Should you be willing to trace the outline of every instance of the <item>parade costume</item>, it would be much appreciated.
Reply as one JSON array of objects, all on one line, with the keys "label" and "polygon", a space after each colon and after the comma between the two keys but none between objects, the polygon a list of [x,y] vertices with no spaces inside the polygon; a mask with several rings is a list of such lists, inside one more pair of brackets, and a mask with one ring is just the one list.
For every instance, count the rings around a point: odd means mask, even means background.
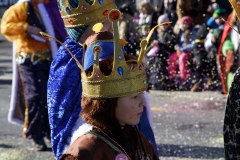
[{"label": "parade costume", "polygon": [[[48,99],[49,117],[51,132],[52,144],[52,148],[55,155],[57,159],[58,159],[75,139],[84,133],[91,128],[84,122],[80,116],[81,107],[80,107],[82,87],[80,81],[81,83],[81,75],[79,74],[79,70],[74,60],[68,52],[64,47],[59,47],[58,53],[53,61],[51,66],[50,75],[48,83]],[[90,12],[93,16],[89,16],[85,14],[78,16],[79,21],[69,21],[72,19],[64,20],[66,29],[68,33],[69,37],[64,43],[68,48],[75,56],[82,63],[83,49],[81,45],[80,45],[78,41],[89,25],[94,22],[102,22],[107,19],[107,14],[109,10],[115,8],[114,2],[110,0],[106,1],[96,1],[90,0],[85,3],[78,6],[85,6],[77,12],[84,10],[89,13],[89,5],[95,4],[99,6],[98,3],[102,4],[99,10],[95,5],[95,9],[99,12]],[[145,109],[144,115],[141,121],[145,120],[144,123],[140,123],[138,127],[140,131],[142,131],[154,145],[157,152],[156,143],[154,137],[152,129],[150,125],[151,121],[149,121],[150,117],[146,110],[150,111],[149,107],[148,109]],[[70,3],[74,9],[74,1],[59,3],[59,7],[62,12],[69,9],[66,3]],[[62,17],[68,17],[62,14]]]},{"label": "parade costume", "polygon": [[[224,122],[223,129],[224,142],[225,158],[226,160],[233,159],[239,159],[240,155],[240,142],[239,135],[240,137],[239,131],[240,127],[239,126],[239,113],[240,107],[239,103],[240,91],[240,68],[238,68],[234,75],[233,81],[229,90],[228,95],[225,112]],[[239,9],[240,5],[238,1],[237,3],[236,0],[229,0],[233,7],[239,20],[240,18],[240,14]]]},{"label": "parade costume", "polygon": [[[133,56],[127,55],[123,47],[125,43],[124,39],[119,40],[118,26],[117,24],[121,14],[119,10],[114,9],[109,12],[109,19],[113,22],[114,36],[108,31],[96,33],[88,38],[83,45],[84,51],[84,57],[83,66],[76,58],[77,66],[81,69],[82,87],[83,91],[82,92],[83,97],[81,102],[82,106],[81,117],[94,128],[76,139],[67,150],[60,158],[61,160],[66,159],[115,159],[158,159],[153,147],[149,141],[134,127],[127,122],[121,123],[117,117],[117,108],[122,108],[123,103],[118,103],[122,97],[133,95],[138,95],[142,97],[135,107],[139,109],[145,105],[142,94],[147,88],[145,68],[142,63],[151,32],[149,37],[141,42],[141,50],[138,59]],[[128,112],[120,112],[120,114],[128,114]],[[140,118],[132,124],[137,124]],[[128,104],[127,106],[131,108],[134,106]],[[135,116],[131,116],[130,120]]]},{"label": "parade costume", "polygon": [[[62,41],[65,39],[66,34],[62,20],[60,19],[60,15],[57,9],[57,3],[53,1],[46,3],[41,3],[37,4],[32,1],[20,1],[9,8],[4,14],[1,23],[1,32],[9,41],[13,42],[13,73],[12,90],[10,107],[8,117],[9,122],[18,125],[23,126],[23,136],[35,141],[41,139],[45,136],[49,137],[50,132],[47,109],[47,82],[51,61],[57,51],[58,46],[56,42],[52,40],[48,41],[44,39],[39,35],[30,34],[26,29],[30,26],[35,26],[57,38]],[[55,18],[50,18],[49,14],[54,17]]]}]

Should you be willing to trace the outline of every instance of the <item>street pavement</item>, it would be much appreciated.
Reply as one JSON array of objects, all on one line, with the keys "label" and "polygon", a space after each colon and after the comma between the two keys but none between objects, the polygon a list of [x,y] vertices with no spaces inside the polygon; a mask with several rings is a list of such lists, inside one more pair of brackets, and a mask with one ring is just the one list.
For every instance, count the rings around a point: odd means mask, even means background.
[{"label": "street pavement", "polygon": [[[200,159],[204,160],[215,159],[217,160],[224,159],[223,138],[222,131],[226,98],[227,97],[218,92],[200,92],[172,91],[160,91],[150,90],[148,96],[151,107],[153,122],[152,124],[155,136],[158,146],[160,159],[167,160],[195,160]],[[54,156],[51,150],[43,152],[37,152],[33,149],[33,145],[30,140],[22,138],[21,133],[23,128],[9,123],[7,120],[8,111],[10,102],[12,75],[12,46],[0,33],[0,113],[0,160],[53,160]],[[50,144],[47,145],[50,149]]]}]

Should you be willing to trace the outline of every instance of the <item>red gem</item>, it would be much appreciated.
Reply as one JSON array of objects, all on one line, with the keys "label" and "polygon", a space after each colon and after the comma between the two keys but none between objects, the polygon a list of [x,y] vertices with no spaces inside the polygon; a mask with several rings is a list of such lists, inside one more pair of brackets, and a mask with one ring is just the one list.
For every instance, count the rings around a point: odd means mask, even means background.
[{"label": "red gem", "polygon": [[73,25],[74,21],[73,23],[73,20],[69,19],[71,20],[68,20],[69,23]]},{"label": "red gem", "polygon": [[107,11],[106,9],[103,13],[104,16],[107,16],[109,13],[108,9]]},{"label": "red gem", "polygon": [[95,47],[94,51],[95,49],[95,52],[99,53],[100,51],[100,47]]},{"label": "red gem", "polygon": [[110,16],[112,20],[117,20],[119,17],[119,13],[117,12],[112,12]]}]

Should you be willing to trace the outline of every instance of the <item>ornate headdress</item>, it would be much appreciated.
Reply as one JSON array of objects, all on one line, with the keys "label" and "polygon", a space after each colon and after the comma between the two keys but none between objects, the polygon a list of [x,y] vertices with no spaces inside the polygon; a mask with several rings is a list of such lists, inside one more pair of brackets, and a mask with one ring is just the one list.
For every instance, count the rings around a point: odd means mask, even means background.
[{"label": "ornate headdress", "polygon": [[76,8],[67,0],[58,0],[59,5],[60,13],[65,25],[65,27],[69,27],[70,28],[84,25],[88,25],[94,23],[101,22],[107,19],[109,11],[112,9],[116,8],[115,4],[113,0],[93,0],[93,4],[91,5],[84,0],[79,0]]},{"label": "ornate headdress", "polygon": [[[140,45],[141,49],[137,60],[135,60],[136,64],[135,69],[130,69],[127,64],[124,57],[123,51],[123,47],[125,43],[125,40],[119,38],[118,21],[121,17],[121,13],[118,9],[114,9],[109,12],[108,18],[113,24],[113,31],[114,33],[113,40],[98,40],[88,45],[85,51],[84,60],[84,67],[82,66],[69,50],[66,46],[63,45],[69,52],[77,62],[78,66],[81,70],[82,87],[84,96],[92,98],[107,98],[120,97],[132,94],[140,93],[147,89],[146,75],[144,67],[142,62],[146,51],[147,45],[152,34],[155,28],[162,25],[167,25],[171,22],[166,22],[158,25],[153,28],[150,32],[147,38],[141,41]],[[99,59],[105,59],[108,57],[114,57],[112,70],[111,74],[107,76],[103,75],[100,69],[99,64]],[[87,76],[85,70],[91,66],[93,66],[93,71],[91,76]],[[102,30],[95,26],[92,29],[96,32]],[[41,33],[44,36],[49,37],[47,34]]]},{"label": "ornate headdress", "polygon": [[240,6],[239,2],[236,1],[238,0],[229,0],[229,1],[231,4],[239,20],[240,20]]}]

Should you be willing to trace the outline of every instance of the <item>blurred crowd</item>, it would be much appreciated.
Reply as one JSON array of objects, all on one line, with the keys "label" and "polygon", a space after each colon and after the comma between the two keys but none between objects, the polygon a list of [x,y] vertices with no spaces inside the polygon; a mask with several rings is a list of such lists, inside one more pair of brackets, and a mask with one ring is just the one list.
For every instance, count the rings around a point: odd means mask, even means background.
[{"label": "blurred crowd", "polygon": [[159,27],[154,32],[149,44],[145,58],[149,86],[149,90],[167,90],[204,91],[208,90],[217,91],[227,94],[230,85],[232,81],[233,75],[239,65],[238,43],[237,20],[236,15],[228,1],[206,0],[161,0],[158,5],[153,5],[149,2],[141,2],[137,7],[135,12],[128,4],[122,4],[120,7],[123,17],[119,25],[121,37],[127,40],[126,50],[130,53],[135,54],[139,53],[139,42],[146,37],[154,26],[166,22],[172,22],[168,25],[166,24]]}]

